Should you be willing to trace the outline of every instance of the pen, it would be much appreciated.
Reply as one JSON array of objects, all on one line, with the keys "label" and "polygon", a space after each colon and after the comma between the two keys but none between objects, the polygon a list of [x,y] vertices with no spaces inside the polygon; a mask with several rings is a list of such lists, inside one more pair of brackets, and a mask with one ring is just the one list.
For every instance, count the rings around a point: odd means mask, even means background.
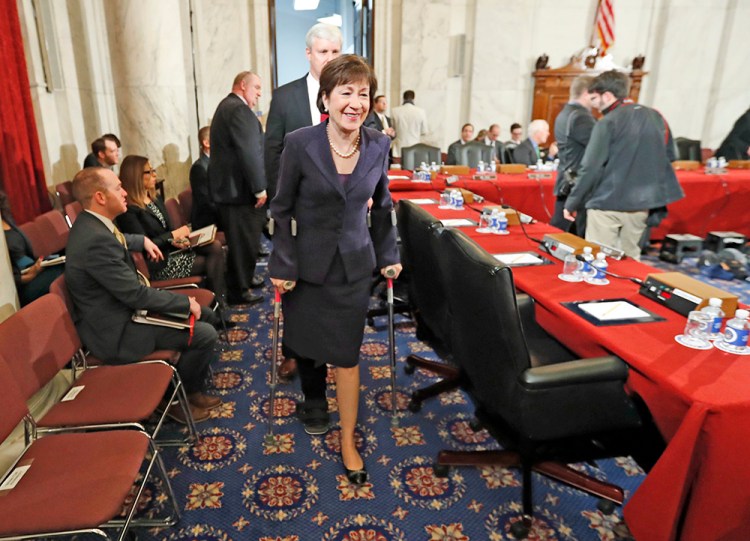
[{"label": "pen", "polygon": [[611,313],[617,309],[621,303],[619,302],[615,302],[614,305],[610,307],[607,311],[602,314],[602,318],[603,318]]}]

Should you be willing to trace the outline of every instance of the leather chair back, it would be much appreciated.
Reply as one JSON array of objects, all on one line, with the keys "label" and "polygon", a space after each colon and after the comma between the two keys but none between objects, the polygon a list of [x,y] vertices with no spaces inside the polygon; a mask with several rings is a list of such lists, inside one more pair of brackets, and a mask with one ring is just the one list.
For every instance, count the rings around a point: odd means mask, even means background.
[{"label": "leather chair back", "polygon": [[680,137],[674,139],[677,149],[678,159],[683,160],[696,161],[700,162],[702,160],[701,145],[701,141]]},{"label": "leather chair back", "polygon": [[67,205],[75,201],[72,192],[72,181],[69,180],[55,185],[56,194],[60,203],[61,208],[63,208]]},{"label": "leather chair back", "polygon": [[481,142],[476,142],[472,141],[462,146],[459,150],[457,161],[459,165],[469,166],[471,168],[476,168],[479,161],[483,161],[484,163],[488,163],[492,160],[493,148]]},{"label": "leather chair back", "polygon": [[472,397],[484,412],[497,421],[503,432],[509,429],[522,439],[544,441],[593,433],[622,427],[637,426],[641,421],[622,387],[627,370],[620,362],[623,374],[607,380],[584,381],[579,374],[586,372],[587,360],[590,366],[596,364],[596,359],[558,363],[559,368],[576,366],[580,373],[547,387],[524,383],[540,377],[552,378],[556,370],[552,367],[531,368],[531,357],[515,291],[511,268],[503,265],[467,236],[458,230],[446,229],[441,236],[439,262],[445,278],[450,285],[447,289],[451,343],[453,359],[466,375]]},{"label": "leather chair back", "polygon": [[177,228],[187,224],[187,221],[184,219],[182,210],[181,209],[179,201],[175,198],[170,198],[165,201],[165,205],[172,227]]},{"label": "leather chair back", "polygon": [[184,223],[192,223],[192,209],[193,205],[192,190],[191,188],[187,188],[178,194],[178,199],[180,206]]},{"label": "leather chair back", "polygon": [[[46,255],[63,252],[67,244],[69,232],[69,226],[62,213],[57,210],[52,210],[39,215],[34,221],[38,226],[43,242],[43,255]],[[36,246],[33,251],[37,251]]]},{"label": "leather chair back", "polygon": [[439,164],[441,161],[441,152],[439,148],[420,143],[415,145],[401,149],[401,168],[412,171],[423,162],[429,164],[432,162]]},{"label": "leather chair back", "polygon": [[83,209],[80,203],[76,201],[74,201],[64,206],[64,209],[67,219],[69,226],[72,227],[72,225],[75,221],[77,217],[83,210]]},{"label": "leather chair back", "polygon": [[402,199],[398,204],[398,227],[402,244],[405,267],[409,273],[409,300],[414,310],[418,338],[426,341],[442,356],[446,356],[450,350],[447,322],[448,313],[446,296],[442,274],[438,264],[438,237],[432,233],[442,229],[440,222],[416,204]]}]

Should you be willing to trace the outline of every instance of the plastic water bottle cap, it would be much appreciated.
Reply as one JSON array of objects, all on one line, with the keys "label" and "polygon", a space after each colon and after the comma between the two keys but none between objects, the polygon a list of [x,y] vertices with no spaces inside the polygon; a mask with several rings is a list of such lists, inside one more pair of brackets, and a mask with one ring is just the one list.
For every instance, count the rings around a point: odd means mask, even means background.
[{"label": "plastic water bottle cap", "polygon": [[721,307],[722,305],[722,300],[718,298],[710,298],[708,303],[710,306],[717,307]]},{"label": "plastic water bottle cap", "polygon": [[592,247],[590,246],[585,246],[583,249],[584,253],[587,254],[591,254],[592,252]]},{"label": "plastic water bottle cap", "polygon": [[606,254],[605,256],[604,252],[598,252],[596,255],[596,259],[600,261],[605,260]]},{"label": "plastic water bottle cap", "polygon": [[741,319],[747,319],[750,314],[750,312],[747,311],[749,310],[741,309],[737,309],[735,313],[735,317]]}]

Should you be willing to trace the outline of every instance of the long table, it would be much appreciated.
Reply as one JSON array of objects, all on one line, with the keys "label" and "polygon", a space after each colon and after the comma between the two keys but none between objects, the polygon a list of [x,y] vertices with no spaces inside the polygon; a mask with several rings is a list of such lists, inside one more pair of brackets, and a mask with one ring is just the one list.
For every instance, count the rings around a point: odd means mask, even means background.
[{"label": "long table", "polygon": [[[696,171],[677,171],[677,177],[685,193],[685,197],[669,206],[669,214],[659,227],[652,230],[651,239],[661,239],[669,233],[689,233],[704,237],[710,231],[736,231],[750,237],[750,221],[747,217],[747,209],[750,205],[750,170],[729,170],[726,174],[709,175]],[[489,201],[507,204],[542,221],[548,222],[554,210],[555,198],[552,192],[557,172],[530,172],[526,174],[498,174],[496,180],[472,180],[470,175],[460,175],[457,185],[480,195]],[[444,189],[447,175],[439,175],[426,189]],[[391,189],[413,189],[414,182],[394,181]],[[396,175],[404,172],[391,171]]]},{"label": "long table", "polygon": [[[746,541],[750,536],[750,471],[745,458],[750,450],[750,358],[725,353],[718,350],[698,351],[685,348],[674,341],[674,336],[681,333],[685,324],[684,317],[639,294],[636,285],[629,281],[613,279],[608,286],[594,286],[584,283],[569,283],[557,279],[563,263],[543,254],[556,264],[514,268],[513,273],[516,287],[536,299],[537,319],[544,328],[582,358],[615,353],[631,367],[627,386],[644,399],[667,443],[666,450],[623,509],[626,522],[637,540],[669,541],[677,539],[688,541]],[[596,327],[562,305],[566,301],[598,300],[624,298],[662,317],[664,321],[629,325]],[[478,234],[474,227],[461,228],[490,253],[538,251],[536,244],[523,235],[518,226],[512,227],[510,236]],[[610,270],[618,274],[642,278],[659,270],[631,259],[610,262]],[[427,204],[423,207],[437,218],[477,218],[479,206],[457,210],[438,209],[436,204]],[[394,199],[440,199],[437,192],[422,189],[418,191],[393,192]],[[528,236],[541,238],[546,232],[558,231],[545,223],[526,225]]]}]

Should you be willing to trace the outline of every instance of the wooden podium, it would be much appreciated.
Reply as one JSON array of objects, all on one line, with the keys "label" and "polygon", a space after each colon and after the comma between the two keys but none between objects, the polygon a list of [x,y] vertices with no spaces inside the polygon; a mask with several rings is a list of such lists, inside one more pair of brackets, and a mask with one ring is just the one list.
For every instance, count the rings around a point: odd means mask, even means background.
[{"label": "wooden podium", "polygon": [[[549,124],[551,133],[547,145],[554,141],[554,123],[557,116],[569,99],[569,91],[572,80],[579,75],[586,75],[595,76],[606,70],[600,67],[600,58],[593,54],[585,55],[589,52],[586,48],[582,53],[573,56],[568,64],[561,68],[553,69],[547,68],[547,56],[543,55],[537,60],[536,69],[532,74],[534,78],[534,89],[531,119],[545,119]],[[642,70],[643,64],[645,60],[643,56],[638,56],[633,61],[633,68],[628,75],[630,79],[630,98],[637,102],[639,97],[642,79],[647,73]],[[594,110],[594,116],[599,116],[598,111]]]}]

